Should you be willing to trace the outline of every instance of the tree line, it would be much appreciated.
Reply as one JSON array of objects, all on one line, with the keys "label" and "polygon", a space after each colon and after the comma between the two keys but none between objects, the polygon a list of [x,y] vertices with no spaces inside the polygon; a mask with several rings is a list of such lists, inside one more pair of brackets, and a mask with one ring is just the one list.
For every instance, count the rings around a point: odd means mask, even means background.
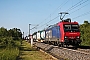
[{"label": "tree line", "polygon": [[80,30],[82,43],[81,44],[83,45],[90,46],[90,23],[88,21],[84,21],[84,23],[80,25]]},{"label": "tree line", "polygon": [[21,44],[22,38],[22,34],[21,30],[17,28],[13,28],[8,30],[6,28],[2,27],[0,29],[0,60],[16,60],[19,55],[20,52],[19,52]]},{"label": "tree line", "polygon": [[6,28],[2,27],[0,29],[0,46],[4,46],[7,47],[8,45],[8,47],[17,45],[16,42],[16,40],[21,41],[22,37],[22,33],[20,29],[16,28],[14,28],[7,30]]}]

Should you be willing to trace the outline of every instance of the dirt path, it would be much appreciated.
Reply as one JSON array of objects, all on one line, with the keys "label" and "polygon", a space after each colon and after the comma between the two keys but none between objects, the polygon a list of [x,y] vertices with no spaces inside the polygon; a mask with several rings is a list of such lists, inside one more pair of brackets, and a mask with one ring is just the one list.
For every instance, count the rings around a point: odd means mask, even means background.
[{"label": "dirt path", "polygon": [[30,44],[27,42],[23,41],[20,49],[20,55],[18,60],[55,60],[47,54],[44,53],[39,51],[34,48],[31,48]]}]

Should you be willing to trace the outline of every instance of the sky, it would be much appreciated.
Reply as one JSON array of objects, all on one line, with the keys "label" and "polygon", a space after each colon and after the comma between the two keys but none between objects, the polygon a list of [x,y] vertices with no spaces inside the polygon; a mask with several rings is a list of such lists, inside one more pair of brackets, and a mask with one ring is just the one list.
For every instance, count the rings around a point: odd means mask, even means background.
[{"label": "sky", "polygon": [[29,23],[30,25],[31,23],[30,28],[31,29],[33,30],[30,30],[31,34],[35,32],[35,31],[42,30],[49,26],[50,25],[51,25],[55,24],[61,20],[59,18],[60,14],[58,13],[63,12],[68,12],[69,14],[65,16],[65,18],[63,19],[70,18],[71,18],[72,21],[76,21],[80,24],[84,24],[82,23],[86,20],[90,22],[90,0],[0,0],[0,27],[4,27],[8,29],[17,28],[21,29],[22,32],[24,32],[25,36],[29,34]]}]

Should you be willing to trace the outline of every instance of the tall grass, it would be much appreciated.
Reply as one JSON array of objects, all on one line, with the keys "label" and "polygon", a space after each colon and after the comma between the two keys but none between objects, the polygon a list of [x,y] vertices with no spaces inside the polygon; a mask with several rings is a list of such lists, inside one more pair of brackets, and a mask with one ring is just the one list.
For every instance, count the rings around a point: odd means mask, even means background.
[{"label": "tall grass", "polygon": [[13,48],[15,47],[8,49],[9,48],[4,49],[0,49],[0,60],[16,60],[16,59],[19,54],[19,49],[17,47]]},{"label": "tall grass", "polygon": [[8,46],[2,45],[4,46],[0,45],[1,46],[3,47],[0,47],[0,60],[16,60],[19,55],[19,50],[21,43],[21,42],[17,40],[15,41],[14,41],[9,44],[6,45]]}]

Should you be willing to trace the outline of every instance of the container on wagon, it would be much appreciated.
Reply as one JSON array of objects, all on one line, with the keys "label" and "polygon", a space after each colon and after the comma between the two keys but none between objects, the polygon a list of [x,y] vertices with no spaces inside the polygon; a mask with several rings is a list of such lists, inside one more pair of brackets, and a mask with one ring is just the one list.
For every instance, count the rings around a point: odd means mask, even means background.
[{"label": "container on wagon", "polygon": [[40,32],[41,42],[43,42],[45,41],[45,30],[43,30]]}]

